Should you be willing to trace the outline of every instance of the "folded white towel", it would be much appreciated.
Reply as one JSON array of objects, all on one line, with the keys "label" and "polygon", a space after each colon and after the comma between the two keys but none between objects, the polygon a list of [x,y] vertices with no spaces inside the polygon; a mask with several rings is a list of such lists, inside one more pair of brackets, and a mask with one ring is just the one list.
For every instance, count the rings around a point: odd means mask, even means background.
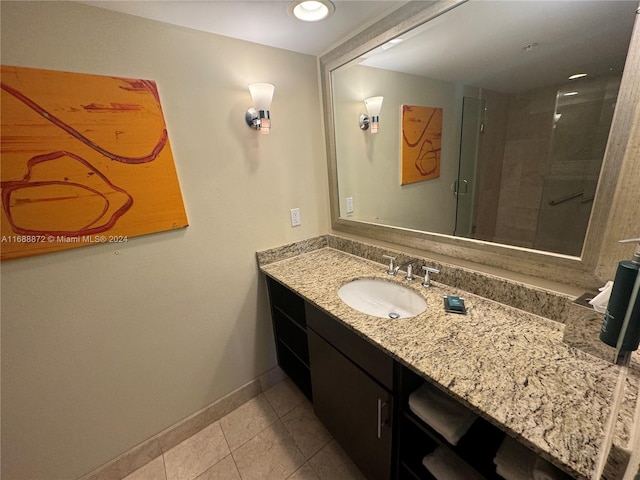
[{"label": "folded white towel", "polygon": [[570,480],[571,476],[563,472],[558,468],[553,465],[549,462],[542,458],[538,456],[535,463],[533,471],[533,476],[534,480]]},{"label": "folded white towel", "polygon": [[477,415],[464,406],[430,384],[426,383],[411,394],[408,401],[410,409],[414,413],[444,437],[451,445],[456,445],[460,439],[468,430],[477,417]]},{"label": "folded white towel", "polygon": [[494,459],[497,473],[506,480],[570,480],[571,477],[526,447],[507,435],[498,450]]},{"label": "folded white towel", "polygon": [[532,480],[534,467],[536,461],[537,455],[526,447],[508,436],[506,436],[499,448],[494,459],[494,463],[496,466],[496,472],[506,480]]},{"label": "folded white towel", "polygon": [[426,469],[438,480],[481,480],[484,478],[476,472],[472,468],[453,453],[447,449],[439,447],[436,450],[424,457],[422,462]]}]

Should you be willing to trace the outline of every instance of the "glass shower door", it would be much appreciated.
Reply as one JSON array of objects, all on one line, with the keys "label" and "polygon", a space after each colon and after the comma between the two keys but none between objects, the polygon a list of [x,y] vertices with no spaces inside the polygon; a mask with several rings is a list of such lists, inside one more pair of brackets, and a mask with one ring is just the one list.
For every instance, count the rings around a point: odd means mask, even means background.
[{"label": "glass shower door", "polygon": [[457,180],[452,185],[452,191],[456,198],[456,212],[454,236],[473,238],[475,231],[475,216],[477,164],[480,137],[482,130],[485,107],[485,101],[477,98],[463,97],[463,105],[461,135],[459,162]]}]

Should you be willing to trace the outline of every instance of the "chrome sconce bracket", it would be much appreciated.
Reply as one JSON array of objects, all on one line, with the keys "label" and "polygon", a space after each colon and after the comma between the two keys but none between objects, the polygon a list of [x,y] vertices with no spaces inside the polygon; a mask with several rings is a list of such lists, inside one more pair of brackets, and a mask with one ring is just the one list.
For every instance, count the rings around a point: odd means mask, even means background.
[{"label": "chrome sconce bracket", "polygon": [[370,124],[370,120],[368,115],[366,114],[361,114],[359,118],[359,123],[360,129],[364,131],[369,129]]},{"label": "chrome sconce bracket", "polygon": [[259,111],[252,107],[247,110],[245,117],[245,121],[249,127],[255,130],[260,130],[263,125],[268,128],[270,125],[270,118],[268,110],[261,110]]}]

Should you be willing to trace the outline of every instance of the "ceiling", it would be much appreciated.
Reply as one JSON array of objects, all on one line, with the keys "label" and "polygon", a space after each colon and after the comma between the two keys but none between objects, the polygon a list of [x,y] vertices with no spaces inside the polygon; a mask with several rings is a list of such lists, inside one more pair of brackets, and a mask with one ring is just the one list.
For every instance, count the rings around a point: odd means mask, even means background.
[{"label": "ceiling", "polygon": [[287,8],[291,1],[253,0],[249,1],[231,0],[155,0],[145,1],[93,0],[80,3],[162,22],[302,53],[318,56],[326,52],[406,3],[402,0],[333,0],[335,12],[331,17],[323,21],[311,23],[299,21],[288,14]]},{"label": "ceiling", "polygon": [[[456,8],[403,36],[405,41],[390,49],[378,48],[356,62],[363,65],[402,72],[506,92],[522,91],[544,85],[557,83],[573,73],[587,69],[591,75],[622,71],[638,0],[557,0],[553,1],[531,0],[492,1],[474,0]],[[405,4],[407,0],[333,0],[336,13],[325,21],[311,23],[299,21],[287,13],[291,1],[249,0],[78,0],[84,4],[180,26],[306,54],[320,56]],[[532,44],[536,46],[530,50],[522,48]]]},{"label": "ceiling", "polygon": [[623,69],[635,18],[636,0],[544,1],[519,0],[515,1],[471,1],[401,36],[406,40],[390,49],[378,48],[356,62],[362,65],[408,73],[425,77],[512,93],[565,82],[570,74],[586,72],[591,78],[609,73],[620,74]]}]

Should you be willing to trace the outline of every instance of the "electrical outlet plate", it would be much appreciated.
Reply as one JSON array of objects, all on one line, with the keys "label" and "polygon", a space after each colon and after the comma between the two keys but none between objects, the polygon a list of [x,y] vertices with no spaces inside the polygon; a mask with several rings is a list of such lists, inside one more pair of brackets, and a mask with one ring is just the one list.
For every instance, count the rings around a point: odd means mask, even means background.
[{"label": "electrical outlet plate", "polygon": [[353,197],[347,197],[346,200],[346,213],[348,214],[352,214],[354,210],[353,205]]},{"label": "electrical outlet plate", "polygon": [[300,213],[300,209],[299,208],[295,208],[290,210],[291,224],[292,227],[299,226],[301,223]]}]

